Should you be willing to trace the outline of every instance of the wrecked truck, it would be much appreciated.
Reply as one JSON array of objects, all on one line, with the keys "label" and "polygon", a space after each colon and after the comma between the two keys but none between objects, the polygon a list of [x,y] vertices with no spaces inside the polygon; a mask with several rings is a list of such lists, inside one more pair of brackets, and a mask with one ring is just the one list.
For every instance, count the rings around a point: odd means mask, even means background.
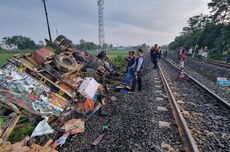
[{"label": "wrecked truck", "polygon": [[[14,106],[17,110],[17,114],[20,115],[18,109],[22,109],[32,115],[39,115],[45,117],[53,116],[58,117],[66,109],[73,109],[79,113],[86,114],[93,110],[96,111],[103,105],[106,97],[106,88],[103,84],[105,79],[113,79],[116,81],[122,81],[117,68],[109,59],[106,55],[106,52],[101,52],[96,56],[91,56],[88,52],[76,49],[71,40],[60,34],[53,42],[46,40],[47,44],[46,47],[36,50],[29,54],[17,55],[13,55],[0,69],[0,103],[6,107],[12,109]],[[18,117],[14,120],[18,121]]]}]

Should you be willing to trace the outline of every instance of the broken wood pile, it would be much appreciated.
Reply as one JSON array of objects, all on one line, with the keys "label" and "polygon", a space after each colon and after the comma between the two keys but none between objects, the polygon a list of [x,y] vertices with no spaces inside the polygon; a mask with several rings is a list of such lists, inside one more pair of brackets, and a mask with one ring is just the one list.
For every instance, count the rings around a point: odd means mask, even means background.
[{"label": "broken wood pile", "polygon": [[[0,104],[15,114],[9,124],[0,128],[0,147],[6,151],[13,151],[16,149],[20,149],[31,152],[38,152],[55,151],[56,147],[65,143],[66,139],[70,136],[85,132],[85,124],[98,110],[101,114],[101,108],[107,104],[108,98],[107,89],[105,84],[105,80],[122,81],[121,75],[117,72],[117,69],[108,58],[105,52],[101,52],[96,56],[92,56],[85,51],[77,50],[70,40],[61,35],[53,42],[47,41],[47,46],[38,50],[35,50],[32,54],[18,55],[13,55],[9,60],[0,70]],[[34,118],[41,117],[30,138],[32,138],[49,134],[56,134],[52,140],[49,140],[43,147],[34,143],[29,146],[24,143],[30,139],[25,139],[19,143],[11,144],[7,142],[9,136],[19,120],[20,119],[22,110]],[[57,138],[57,134],[61,132],[63,135]],[[83,77],[88,74],[92,76],[89,77]],[[78,115],[76,118],[76,112]]]}]

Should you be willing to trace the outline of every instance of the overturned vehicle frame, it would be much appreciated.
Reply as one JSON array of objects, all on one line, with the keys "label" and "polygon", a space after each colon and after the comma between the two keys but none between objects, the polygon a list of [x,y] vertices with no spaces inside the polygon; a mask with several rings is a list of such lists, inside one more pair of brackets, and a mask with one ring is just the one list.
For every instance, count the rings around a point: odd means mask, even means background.
[{"label": "overturned vehicle frame", "polygon": [[[61,35],[56,38],[54,42],[47,41],[46,47],[34,51],[30,54],[18,55],[13,55],[9,60],[0,70],[0,103],[5,105],[12,104],[24,110],[33,115],[40,115],[46,117],[59,117],[64,110],[69,109],[73,109],[79,113],[84,114],[92,113],[86,118],[87,121],[93,112],[94,113],[102,107],[107,97],[106,93],[107,89],[103,84],[105,79],[112,79],[116,81],[122,81],[117,71],[117,67],[112,63],[106,55],[106,52],[101,52],[96,56],[91,56],[88,52],[76,49],[72,42],[64,36]],[[5,137],[4,140],[8,140]]]}]

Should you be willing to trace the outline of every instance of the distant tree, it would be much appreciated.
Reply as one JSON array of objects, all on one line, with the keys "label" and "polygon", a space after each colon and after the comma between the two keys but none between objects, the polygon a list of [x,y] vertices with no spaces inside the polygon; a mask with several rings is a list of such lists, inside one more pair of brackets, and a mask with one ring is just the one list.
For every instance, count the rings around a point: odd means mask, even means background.
[{"label": "distant tree", "polygon": [[26,37],[19,35],[15,35],[17,36],[8,37],[4,37],[3,39],[3,43],[5,43],[5,44],[10,46],[15,45],[19,48],[17,49],[35,49],[36,47],[36,45],[34,41],[27,37]]},{"label": "distant tree", "polygon": [[40,40],[39,43],[39,45],[44,46],[44,41]]},{"label": "distant tree", "polygon": [[208,7],[212,9],[211,11],[212,19],[213,21],[223,23],[230,23],[230,0],[212,0],[209,4],[208,2]]},{"label": "distant tree", "polygon": [[3,37],[2,43],[3,42],[6,46],[7,44],[10,48],[13,44],[12,39],[9,37]]},{"label": "distant tree", "polygon": [[110,44],[109,47],[111,50],[113,48],[113,44]]},{"label": "distant tree", "polygon": [[97,49],[97,45],[96,44],[92,42],[88,42],[83,39],[82,38],[79,42],[79,44],[76,44],[76,48],[82,50],[96,50]]},{"label": "distant tree", "polygon": [[105,42],[103,47],[107,50],[109,48],[109,44],[106,43]]},{"label": "distant tree", "polygon": [[80,39],[79,43],[82,44],[86,43],[85,42],[85,40],[84,39]]}]

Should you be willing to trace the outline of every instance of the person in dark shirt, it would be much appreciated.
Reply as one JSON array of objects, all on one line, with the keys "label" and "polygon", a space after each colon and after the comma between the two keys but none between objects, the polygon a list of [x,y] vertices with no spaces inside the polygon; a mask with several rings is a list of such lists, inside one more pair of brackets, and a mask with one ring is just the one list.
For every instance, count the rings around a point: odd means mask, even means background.
[{"label": "person in dark shirt", "polygon": [[154,69],[158,68],[157,67],[157,60],[159,52],[159,49],[157,44],[156,44],[151,48],[150,52],[151,60],[154,65]]},{"label": "person in dark shirt", "polygon": [[137,56],[134,68],[134,77],[132,86],[131,91],[134,92],[136,87],[137,82],[138,84],[138,92],[141,92],[142,90],[142,79],[143,71],[142,71],[144,60],[144,53],[142,49],[138,49],[137,52],[138,58]]},{"label": "person in dark shirt", "polygon": [[131,51],[130,50],[129,55],[127,59],[127,70],[124,84],[129,88],[130,83],[133,78],[133,74],[135,65],[135,52],[133,51]]}]

